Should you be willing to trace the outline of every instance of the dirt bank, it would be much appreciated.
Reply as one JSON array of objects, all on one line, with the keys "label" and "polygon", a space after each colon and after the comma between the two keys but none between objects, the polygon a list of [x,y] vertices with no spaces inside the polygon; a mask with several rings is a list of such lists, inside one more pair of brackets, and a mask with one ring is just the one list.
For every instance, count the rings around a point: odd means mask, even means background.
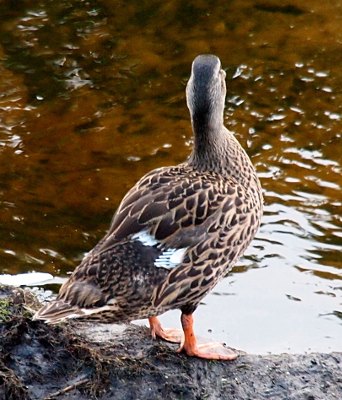
[{"label": "dirt bank", "polygon": [[165,400],[236,399],[319,400],[342,399],[342,353],[297,355],[274,355],[270,356],[240,355],[235,362],[221,362],[207,361],[176,354],[174,350],[178,346],[152,340],[146,328],[134,326],[123,327],[73,323],[54,326],[31,320],[31,313],[26,308],[37,308],[37,300],[29,292],[0,285],[0,400],[31,400],[35,399],[80,400],[98,399],[133,400]]}]

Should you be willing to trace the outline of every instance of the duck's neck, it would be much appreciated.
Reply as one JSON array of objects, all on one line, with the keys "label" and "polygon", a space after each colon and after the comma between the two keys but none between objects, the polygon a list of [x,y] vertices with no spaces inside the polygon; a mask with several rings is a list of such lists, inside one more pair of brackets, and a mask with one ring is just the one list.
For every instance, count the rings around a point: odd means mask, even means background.
[{"label": "duck's neck", "polygon": [[221,172],[220,170],[224,169],[224,165],[228,162],[227,157],[227,146],[228,146],[226,133],[226,129],[223,124],[223,116],[216,114],[215,118],[209,113],[194,113],[191,117],[192,127],[194,135],[194,144],[192,152],[189,159],[189,164],[194,166],[195,168],[203,170],[217,170],[217,172]]},{"label": "duck's neck", "polygon": [[223,124],[223,116],[221,120],[206,120],[201,117],[197,118],[195,116],[191,118],[194,135],[194,145],[193,150],[188,160],[188,164],[194,168],[201,171],[211,171],[233,179],[246,188],[251,185],[260,185],[254,168],[248,156],[235,137]]}]

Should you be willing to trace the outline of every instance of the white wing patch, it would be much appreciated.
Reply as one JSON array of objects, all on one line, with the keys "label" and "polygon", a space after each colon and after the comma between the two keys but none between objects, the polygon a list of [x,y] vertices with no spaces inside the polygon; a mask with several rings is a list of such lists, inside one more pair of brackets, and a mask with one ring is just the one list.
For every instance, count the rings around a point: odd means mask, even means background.
[{"label": "white wing patch", "polygon": [[171,269],[175,267],[181,263],[183,259],[183,257],[187,249],[188,248],[182,248],[180,249],[170,249],[166,250],[155,260],[154,264],[158,267],[163,267],[169,269]]},{"label": "white wing patch", "polygon": [[133,235],[132,238],[134,240],[139,240],[143,245],[148,246],[153,246],[159,243],[158,242],[158,241],[148,234],[146,230],[142,231]]},{"label": "white wing patch", "polygon": [[[178,249],[168,249],[161,253],[154,263],[156,267],[161,267],[171,269],[179,265],[182,261],[187,248],[182,248]],[[133,235],[131,239],[134,240],[139,240],[143,245],[148,246],[154,246],[159,244],[159,242],[144,230],[140,232]]]}]

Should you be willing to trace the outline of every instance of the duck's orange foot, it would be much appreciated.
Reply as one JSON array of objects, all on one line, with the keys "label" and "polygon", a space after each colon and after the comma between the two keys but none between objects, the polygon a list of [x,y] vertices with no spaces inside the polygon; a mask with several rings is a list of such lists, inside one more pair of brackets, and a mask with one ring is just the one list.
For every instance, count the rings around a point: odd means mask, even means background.
[{"label": "duck's orange foot", "polygon": [[203,344],[199,344],[196,342],[189,346],[184,343],[177,351],[180,352],[185,352],[189,356],[196,356],[200,358],[216,360],[227,360],[231,361],[236,359],[239,355],[229,348],[225,347],[222,343],[215,342],[211,342]]},{"label": "duck's orange foot", "polygon": [[149,320],[151,335],[155,340],[157,336],[167,341],[175,343],[180,343],[183,341],[184,333],[183,335],[183,330],[179,329],[165,328],[162,327],[157,317],[153,317],[148,319]]},{"label": "duck's orange foot", "polygon": [[235,360],[238,355],[232,350],[226,347],[221,343],[214,343],[202,338],[197,341],[196,337],[193,330],[193,316],[182,313],[181,320],[184,333],[184,340],[178,350],[179,353],[183,351],[189,356],[195,356],[206,359],[221,360]]}]

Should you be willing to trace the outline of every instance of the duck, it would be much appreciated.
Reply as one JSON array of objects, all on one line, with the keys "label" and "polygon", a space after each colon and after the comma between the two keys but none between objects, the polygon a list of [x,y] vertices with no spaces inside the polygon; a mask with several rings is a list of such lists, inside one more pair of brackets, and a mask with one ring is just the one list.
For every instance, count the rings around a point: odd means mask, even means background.
[{"label": "duck", "polygon": [[[253,239],[260,225],[263,209],[262,188],[255,169],[249,157],[233,134],[224,125],[224,112],[226,93],[225,72],[217,55],[205,54],[196,57],[192,63],[191,74],[186,87],[186,100],[190,115],[193,137],[193,148],[187,160],[179,165],[157,168],[146,174],[128,191],[115,213],[107,234],[85,257],[66,282],[61,286],[58,296],[35,313],[33,319],[56,323],[72,318],[103,323],[128,323],[134,320],[148,318],[152,337],[180,343],[179,352],[206,359],[235,360],[238,354],[221,343],[201,342],[195,336],[193,314],[200,302],[231,269]],[[172,309],[180,309],[182,330],[162,327],[158,316]]]}]

